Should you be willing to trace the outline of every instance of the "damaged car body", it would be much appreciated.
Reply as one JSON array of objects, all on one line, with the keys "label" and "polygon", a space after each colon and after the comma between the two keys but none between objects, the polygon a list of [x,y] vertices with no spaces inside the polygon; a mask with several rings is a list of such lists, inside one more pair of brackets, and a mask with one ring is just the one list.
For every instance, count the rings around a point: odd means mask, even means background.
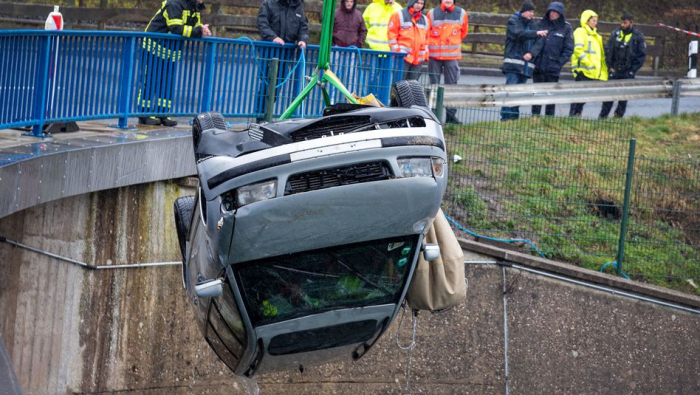
[{"label": "damaged car body", "polygon": [[176,224],[183,257],[183,283],[189,299],[194,303],[197,321],[209,345],[236,375],[247,376],[320,364],[339,359],[358,359],[372,347],[396,316],[403,302],[420,253],[427,259],[437,254],[436,245],[424,245],[423,238],[439,209],[448,178],[444,136],[439,122],[426,107],[382,108],[346,104],[327,107],[322,118],[300,119],[250,125],[245,131],[228,131],[221,115],[214,113],[201,113],[194,121],[193,140],[199,185],[195,196],[180,197],[175,203]]}]

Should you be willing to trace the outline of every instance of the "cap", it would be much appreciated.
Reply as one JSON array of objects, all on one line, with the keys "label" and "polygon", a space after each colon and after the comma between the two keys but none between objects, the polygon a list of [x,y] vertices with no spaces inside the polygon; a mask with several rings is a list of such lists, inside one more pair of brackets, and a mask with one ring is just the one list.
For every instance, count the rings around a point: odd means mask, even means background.
[{"label": "cap", "polygon": [[533,11],[535,10],[535,7],[532,1],[530,0],[525,0],[522,5],[521,8],[520,12]]}]

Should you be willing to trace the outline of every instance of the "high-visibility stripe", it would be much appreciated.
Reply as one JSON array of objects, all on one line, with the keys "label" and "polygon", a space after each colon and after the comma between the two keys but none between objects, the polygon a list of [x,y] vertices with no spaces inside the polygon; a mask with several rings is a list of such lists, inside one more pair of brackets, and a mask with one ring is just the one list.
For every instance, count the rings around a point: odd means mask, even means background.
[{"label": "high-visibility stripe", "polygon": [[192,26],[185,26],[183,32],[183,37],[191,37],[192,32],[193,30]]},{"label": "high-visibility stripe", "polygon": [[377,44],[388,45],[389,43],[388,41],[380,40],[378,40],[367,38],[366,41],[369,42]]},{"label": "high-visibility stripe", "polygon": [[388,27],[388,24],[386,23],[370,23],[370,27]]},{"label": "high-visibility stripe", "polygon": [[168,26],[179,25],[183,25],[184,23],[182,19],[166,19],[166,23]]},{"label": "high-visibility stripe", "polygon": [[412,53],[412,48],[401,45],[399,45],[400,50],[407,53]]}]

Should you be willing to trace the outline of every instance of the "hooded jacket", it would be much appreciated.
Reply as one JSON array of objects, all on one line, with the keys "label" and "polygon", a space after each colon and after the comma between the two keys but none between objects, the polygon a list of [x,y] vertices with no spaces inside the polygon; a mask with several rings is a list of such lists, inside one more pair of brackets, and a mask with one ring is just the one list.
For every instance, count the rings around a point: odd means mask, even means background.
[{"label": "hooded jacket", "polygon": [[503,73],[515,73],[531,77],[535,67],[534,63],[526,61],[522,57],[527,53],[531,53],[533,46],[537,39],[537,32],[532,28],[531,21],[521,16],[521,12],[516,12],[508,21],[507,25],[505,46],[504,59],[501,69]]},{"label": "hooded jacket", "polygon": [[411,8],[418,0],[409,0],[408,6],[404,9],[395,13],[391,16],[388,28],[388,40],[391,51],[398,52],[407,53],[404,61],[413,65],[418,65],[427,60],[428,58],[427,39],[429,24],[427,17],[420,12],[415,11]]},{"label": "hooded jacket", "polygon": [[[569,61],[574,49],[573,29],[569,23],[565,21],[564,6],[561,2],[553,2],[548,7],[543,17],[536,26],[535,30],[549,30],[546,37],[538,39],[531,52],[533,56],[536,69],[539,73],[558,76],[563,66]],[[559,18],[555,20],[550,19],[550,11],[554,11],[560,14]]]},{"label": "hooded jacket", "polygon": [[386,5],[383,0],[373,0],[372,4],[368,5],[363,14],[363,18],[368,30],[366,40],[371,49],[383,51],[391,51],[388,42],[388,26],[391,16],[396,12],[403,9],[396,1],[393,5]]},{"label": "hooded jacket", "polygon": [[356,0],[353,0],[353,5],[351,9],[347,10],[344,5],[344,0],[340,0],[340,7],[335,10],[334,24],[332,41],[332,45],[343,47],[355,46],[362,49],[367,33],[367,27],[366,27],[360,11],[356,9]]},{"label": "hooded jacket", "polygon": [[278,37],[287,42],[293,43],[299,41],[308,42],[308,22],[304,12],[303,0],[265,0],[259,10],[257,18],[258,29],[262,40],[267,41],[272,41]]},{"label": "hooded jacket", "polygon": [[201,20],[201,13],[205,8],[204,4],[200,4],[195,0],[168,0],[163,2],[161,7],[152,18],[146,28],[145,32],[160,33],[170,33],[185,37],[199,38],[202,37]]},{"label": "hooded jacket", "polygon": [[604,48],[602,41],[602,37],[597,33],[596,29],[591,28],[587,23],[591,17],[598,16],[593,10],[585,10],[581,15],[580,22],[581,26],[574,31],[574,51],[571,58],[572,66],[572,71],[575,76],[580,73],[591,79],[607,81],[608,77],[607,65],[605,61]]}]

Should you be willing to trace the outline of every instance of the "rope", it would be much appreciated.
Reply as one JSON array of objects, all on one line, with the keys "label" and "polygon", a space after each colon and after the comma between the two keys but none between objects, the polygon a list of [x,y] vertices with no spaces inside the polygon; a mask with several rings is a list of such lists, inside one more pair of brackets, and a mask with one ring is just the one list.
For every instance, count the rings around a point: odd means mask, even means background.
[{"label": "rope", "polygon": [[[613,264],[613,266],[617,271],[617,262],[615,261],[611,261],[606,263],[601,267],[600,272],[602,273],[607,266],[611,264]],[[620,272],[626,279],[630,280],[630,278],[625,272],[621,271]]]},{"label": "rope", "polygon": [[[304,49],[300,48],[301,52],[301,55],[294,66],[283,81],[276,85],[275,89],[279,88],[287,82],[294,73],[299,64],[303,62],[305,66],[305,58]],[[260,75],[260,70],[262,70],[261,64],[257,56],[254,56],[254,60],[257,66],[257,71],[258,77],[266,87],[268,83],[266,77]],[[238,38],[249,42],[251,46],[253,52],[255,52],[256,47],[254,41],[247,37],[243,36]],[[217,101],[217,105],[222,101],[224,94],[223,90]],[[227,77],[225,84],[228,85],[233,75],[232,74]]]},{"label": "rope", "polygon": [[699,37],[700,37],[700,33],[690,31],[682,29],[668,25],[661,23],[657,23],[657,26],[664,27],[674,30],[678,32],[684,33],[688,35]]},{"label": "rope", "polygon": [[449,215],[444,214],[445,218],[459,229],[475,237],[496,241],[502,242],[513,243],[526,243],[543,258],[547,257],[530,241],[526,239],[503,239],[485,236],[474,232],[467,229],[462,226],[454,220],[448,216]]}]

